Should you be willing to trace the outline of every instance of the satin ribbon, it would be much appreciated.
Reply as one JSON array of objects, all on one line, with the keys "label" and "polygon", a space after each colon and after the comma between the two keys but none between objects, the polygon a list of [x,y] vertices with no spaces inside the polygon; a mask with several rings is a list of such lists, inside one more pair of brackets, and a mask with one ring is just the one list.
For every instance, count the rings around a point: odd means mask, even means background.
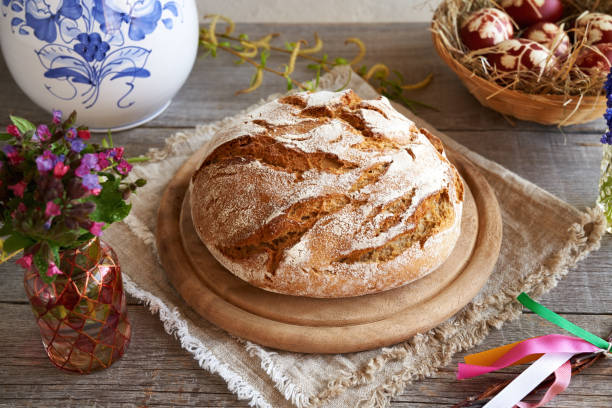
[{"label": "satin ribbon", "polygon": [[[482,408],[510,408],[520,404],[520,401],[526,396],[539,384],[543,381],[551,374],[568,362],[574,353],[549,353],[542,356],[524,371]],[[570,365],[570,377],[571,375],[571,363]],[[554,397],[555,394],[549,397]]]},{"label": "satin ribbon", "polygon": [[530,298],[526,293],[521,293],[517,298],[517,300],[530,310],[552,323],[577,336],[585,340],[601,349],[609,352],[612,346],[609,342],[587,331],[564,318]]},{"label": "satin ribbon", "polygon": [[[572,355],[582,353],[590,353],[600,351],[599,348],[583,340],[574,337],[555,334],[531,338],[520,342],[494,349],[481,353],[466,356],[465,360],[470,362],[467,364],[460,363],[457,375],[457,379],[463,379],[470,378],[481,375],[507,367],[518,363],[528,357],[536,355],[534,359],[546,353],[571,353]],[[501,355],[497,360],[491,361],[493,357]],[[508,351],[508,346],[512,346]]]},{"label": "satin ribbon", "polygon": [[549,402],[557,395],[564,391],[569,385],[571,379],[572,369],[571,364],[568,360],[556,370],[554,372],[555,376],[555,380],[542,398],[538,403],[533,404],[525,402],[519,402],[515,405],[520,408],[538,408]]},{"label": "satin ribbon", "polygon": [[[523,293],[517,298],[523,305],[542,317],[580,337],[580,338],[555,334],[531,338],[465,357],[466,364],[459,363],[457,378],[462,379],[478,376],[513,365],[535,362],[509,384],[483,407],[485,408],[537,408],[549,402],[558,394],[564,391],[569,384],[571,377],[571,364],[569,360],[574,355],[584,353],[605,352],[609,353],[612,347],[611,343],[596,336],[570,322],[531,299]],[[552,373],[556,376],[554,381],[540,401],[536,403],[520,402],[526,396]]]}]

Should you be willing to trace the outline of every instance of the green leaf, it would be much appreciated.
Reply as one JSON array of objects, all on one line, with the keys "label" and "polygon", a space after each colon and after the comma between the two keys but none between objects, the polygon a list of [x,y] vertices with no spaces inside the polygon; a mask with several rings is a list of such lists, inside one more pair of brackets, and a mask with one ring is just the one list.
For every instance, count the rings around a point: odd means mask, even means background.
[{"label": "green leaf", "polygon": [[287,89],[288,91],[292,89],[293,89],[293,84],[291,78],[287,77],[286,80],[287,78]]},{"label": "green leaf", "polygon": [[225,41],[221,42],[219,42],[218,45],[221,46],[230,47],[231,44],[229,43],[231,42]]},{"label": "green leaf", "polygon": [[311,70],[316,70],[320,69],[320,65],[318,64],[314,64],[313,62],[313,64],[309,64],[308,63],[307,68]]},{"label": "green leaf", "polygon": [[269,57],[270,53],[268,50],[265,50],[261,52],[260,59],[262,67],[264,67],[266,66],[267,58]]},{"label": "green leaf", "polygon": [[3,246],[3,250],[7,253],[12,253],[28,247],[34,244],[35,242],[29,238],[26,237],[16,232],[12,232],[12,233],[4,242]]},{"label": "green leaf", "polygon": [[344,58],[339,57],[334,60],[334,65],[347,65],[348,63],[348,61]]},{"label": "green leaf", "polygon": [[241,40],[249,41],[247,40],[249,40],[249,36],[246,34],[241,34],[237,37]]},{"label": "green leaf", "polygon": [[285,47],[288,51],[292,51],[294,49],[295,45],[295,43],[292,43],[285,41]]},{"label": "green leaf", "polygon": [[0,227],[0,237],[5,237],[12,234],[13,231],[11,223],[6,223]]},{"label": "green leaf", "polygon": [[64,121],[63,126],[66,129],[73,127],[76,121],[76,117],[77,115],[76,111],[72,111],[68,118]]},{"label": "green leaf", "polygon": [[54,278],[47,275],[48,265],[49,267],[48,261],[48,257],[46,251],[41,248],[41,249],[34,254],[33,259],[33,263],[42,279],[45,283],[49,283],[53,282]]},{"label": "green leaf", "polygon": [[103,222],[108,225],[122,220],[128,215],[131,209],[131,205],[128,205],[123,199],[123,195],[120,188],[121,179],[112,180],[108,179],[102,186],[102,190],[98,196],[91,196],[90,200],[96,204],[95,210],[91,213],[90,218],[92,221]]},{"label": "green leaf", "polygon": [[125,160],[129,163],[133,163],[146,162],[150,160],[150,158],[145,156],[141,156],[137,157],[133,157]]},{"label": "green leaf", "polygon": [[59,250],[59,245],[51,243],[49,243],[49,248],[55,264],[59,267],[60,263]]},{"label": "green leaf", "polygon": [[141,187],[142,187],[147,184],[147,180],[145,179],[140,178],[135,181],[136,186]]},{"label": "green leaf", "polygon": [[13,136],[7,133],[0,133],[0,141],[5,141],[9,140],[13,138]]},{"label": "green leaf", "polygon": [[33,131],[36,130],[36,126],[31,122],[26,119],[23,118],[10,115],[11,116],[9,116],[12,122],[19,130],[19,131],[23,134],[29,131]]}]

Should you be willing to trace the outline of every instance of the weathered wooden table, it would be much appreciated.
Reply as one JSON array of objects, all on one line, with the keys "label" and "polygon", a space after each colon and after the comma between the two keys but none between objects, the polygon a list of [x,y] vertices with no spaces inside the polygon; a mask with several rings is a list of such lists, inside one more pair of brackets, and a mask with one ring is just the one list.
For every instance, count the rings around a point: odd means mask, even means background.
[{"label": "weathered wooden table", "polygon": [[[358,35],[368,46],[367,63],[383,62],[415,82],[431,71],[436,76],[429,87],[411,96],[436,107],[441,111],[420,110],[419,114],[436,127],[475,151],[501,164],[579,208],[593,206],[596,194],[601,148],[598,141],[604,129],[603,121],[567,128],[562,132],[555,128],[520,122],[512,125],[498,114],[480,106],[435,54],[425,24],[283,25],[238,25],[239,32],[247,32],[254,38],[269,32],[282,32],[286,40],[309,39],[314,31],[320,32],[330,57],[341,56],[351,58],[353,50],[343,45],[345,38]],[[248,406],[228,391],[222,379],[201,369],[191,355],[180,348],[177,341],[165,333],[159,320],[135,301],[131,301],[129,312],[134,329],[132,343],[126,355],[110,369],[87,376],[67,374],[53,367],[46,356],[22,286],[22,271],[12,261],[0,266],[0,406],[242,406]],[[284,90],[284,81],[267,75],[262,87],[255,93],[234,97],[234,90],[248,86],[252,68],[245,66],[235,67],[227,55],[215,59],[199,58],[188,81],[165,113],[143,127],[116,135],[114,140],[125,145],[130,155],[142,154],[150,147],[162,145],[165,138],[176,131],[225,117],[271,93]],[[601,249],[576,267],[543,301],[549,307],[596,334],[605,337],[612,328],[612,238],[604,237]],[[452,364],[433,377],[409,386],[391,405],[397,407],[449,406],[485,389],[490,382],[509,378],[509,371],[460,382],[455,379],[456,363],[463,357],[459,354]],[[605,360],[573,379],[570,388],[551,403],[549,407],[612,407],[612,364]],[[48,121],[49,115],[32,104],[11,79],[5,64],[0,61],[0,123],[6,123],[11,113],[38,121]],[[558,332],[556,328],[527,312],[520,319],[492,332],[478,351],[532,336]],[[298,72],[298,79],[308,80],[313,74],[304,68]],[[280,66],[285,59],[270,58],[269,66]]]}]

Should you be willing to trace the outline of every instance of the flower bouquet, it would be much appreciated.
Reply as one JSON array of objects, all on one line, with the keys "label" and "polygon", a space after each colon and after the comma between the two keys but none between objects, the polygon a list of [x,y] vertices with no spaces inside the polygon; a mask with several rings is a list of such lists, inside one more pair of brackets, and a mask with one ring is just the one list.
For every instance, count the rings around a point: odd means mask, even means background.
[{"label": "flower bouquet", "polygon": [[12,122],[0,136],[3,145],[0,151],[0,237],[4,237],[1,250],[7,255],[22,250],[23,254],[16,262],[25,269],[24,285],[42,334],[44,347],[53,363],[67,370],[85,372],[110,365],[124,353],[131,335],[119,266],[113,249],[99,239],[105,227],[126,217],[132,208],[126,201],[131,193],[145,184],[145,180],[126,181],[133,162],[141,159],[125,159],[123,147],[114,147],[110,134],[99,144],[87,144],[92,136],[85,127],[74,128],[76,117],[75,112],[62,122],[62,112],[54,111],[52,124],[36,126],[25,119],[11,116]]},{"label": "flower bouquet", "polygon": [[601,176],[599,184],[599,196],[597,202],[604,212],[607,222],[607,231],[612,233],[612,68],[604,85],[607,98],[607,108],[604,117],[607,123],[608,131],[600,138],[603,145],[603,156],[601,166]]}]

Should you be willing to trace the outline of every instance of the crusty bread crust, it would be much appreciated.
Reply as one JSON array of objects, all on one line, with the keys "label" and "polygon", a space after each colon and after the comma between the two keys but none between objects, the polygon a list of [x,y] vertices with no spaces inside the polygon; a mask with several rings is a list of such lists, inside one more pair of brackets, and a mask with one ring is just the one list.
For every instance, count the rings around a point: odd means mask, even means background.
[{"label": "crusty bread crust", "polygon": [[191,210],[195,228],[200,238],[216,259],[235,275],[256,286],[271,291],[292,295],[316,297],[343,297],[369,294],[401,286],[422,277],[442,264],[450,254],[459,236],[463,198],[463,184],[454,166],[447,160],[440,140],[393,109],[386,98],[363,101],[351,90],[340,92],[299,93],[270,102],[246,115],[240,125],[221,130],[210,143],[191,181]]}]

